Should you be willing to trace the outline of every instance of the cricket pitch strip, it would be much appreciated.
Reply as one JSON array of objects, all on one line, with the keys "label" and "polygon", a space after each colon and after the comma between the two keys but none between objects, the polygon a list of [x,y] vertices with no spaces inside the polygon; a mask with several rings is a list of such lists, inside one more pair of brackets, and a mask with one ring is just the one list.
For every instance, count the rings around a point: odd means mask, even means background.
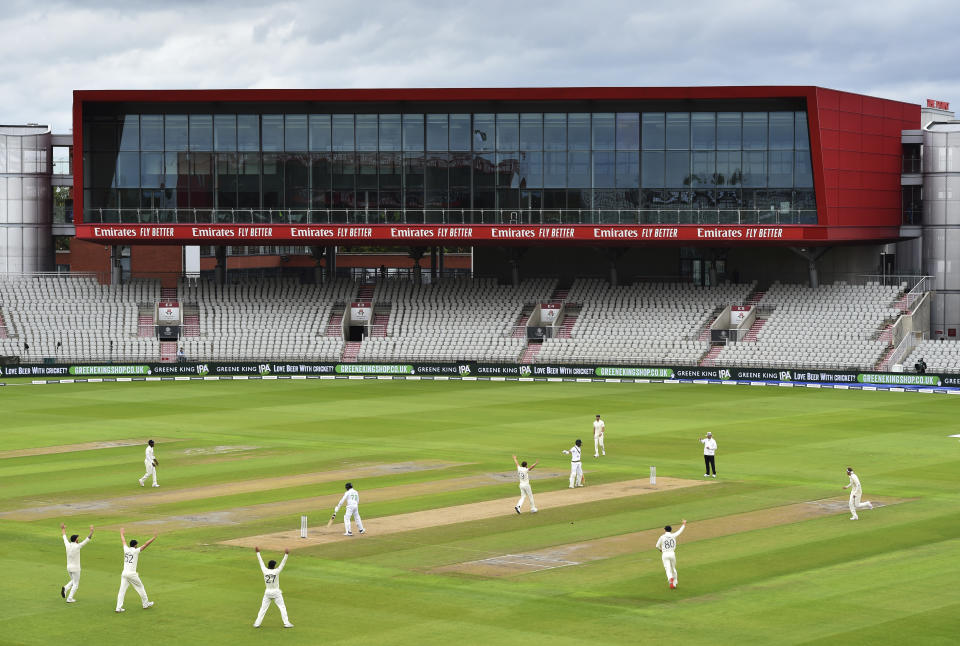
[{"label": "cricket pitch strip", "polygon": [[[438,509],[433,509],[390,516],[366,519],[364,524],[368,534],[377,536],[415,530],[424,529],[504,516],[510,514],[519,494],[515,494],[510,497]],[[585,487],[572,490],[567,489],[534,494],[539,508],[545,509],[660,492],[708,484],[706,481],[659,477],[656,485],[651,485],[648,478]],[[298,549],[347,540],[363,540],[356,533],[352,538],[343,535],[343,525],[338,521],[333,527],[315,526],[310,528],[308,538],[300,539],[298,529],[224,541],[220,544],[243,547],[259,547],[267,549]],[[320,517],[325,523],[327,518],[323,513]],[[375,502],[377,498],[371,497],[368,501]]]}]

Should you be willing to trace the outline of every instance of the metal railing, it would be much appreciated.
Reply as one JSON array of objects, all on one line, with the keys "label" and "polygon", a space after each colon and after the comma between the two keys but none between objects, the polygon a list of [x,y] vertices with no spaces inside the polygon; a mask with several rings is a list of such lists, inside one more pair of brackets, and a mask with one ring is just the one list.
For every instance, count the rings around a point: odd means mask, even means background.
[{"label": "metal railing", "polygon": [[889,370],[890,366],[897,364],[901,364],[906,357],[917,347],[922,340],[921,336],[916,333],[907,333],[894,350],[879,367],[880,370]]},{"label": "metal railing", "polygon": [[668,206],[654,209],[619,209],[615,208],[577,209],[451,209],[447,208],[387,209],[205,209],[183,208],[132,208],[128,209],[88,208],[84,210],[83,224],[191,224],[298,225],[439,224],[462,225],[478,224],[497,225],[674,225],[684,224],[725,225],[784,225],[817,224],[817,212],[813,209],[777,209],[707,208]]}]

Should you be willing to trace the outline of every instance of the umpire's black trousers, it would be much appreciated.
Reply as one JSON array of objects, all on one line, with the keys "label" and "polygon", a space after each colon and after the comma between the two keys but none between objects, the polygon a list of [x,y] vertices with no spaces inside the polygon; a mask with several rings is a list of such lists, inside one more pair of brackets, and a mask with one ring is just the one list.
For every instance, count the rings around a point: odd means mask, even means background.
[{"label": "umpire's black trousers", "polygon": [[706,468],[705,475],[710,475],[712,467],[712,470],[713,475],[716,475],[715,457],[714,455],[704,455],[705,466]]}]

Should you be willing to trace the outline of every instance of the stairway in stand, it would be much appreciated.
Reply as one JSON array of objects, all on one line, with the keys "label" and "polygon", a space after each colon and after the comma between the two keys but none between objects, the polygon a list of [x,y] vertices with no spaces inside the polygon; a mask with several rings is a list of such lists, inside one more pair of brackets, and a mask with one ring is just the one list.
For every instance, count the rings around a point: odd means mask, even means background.
[{"label": "stairway in stand", "polygon": [[346,342],[341,359],[344,362],[356,362],[357,357],[361,348],[362,342]]},{"label": "stairway in stand", "polygon": [[574,313],[568,312],[564,317],[556,337],[566,339],[572,338],[572,330],[578,317],[578,313]]},{"label": "stairway in stand", "polygon": [[756,342],[759,330],[764,326],[767,321],[767,319],[756,318],[743,339],[743,342]]},{"label": "stairway in stand", "polygon": [[550,302],[554,303],[558,303],[565,302],[567,298],[569,293],[569,289],[555,289],[550,298]]},{"label": "stairway in stand", "polygon": [[358,302],[371,302],[374,295],[375,285],[366,284],[360,286],[357,293],[356,300]]},{"label": "stairway in stand", "polygon": [[520,315],[515,323],[511,334],[512,338],[524,338],[526,335],[526,325],[530,317],[530,312],[524,310]]},{"label": "stairway in stand", "polygon": [[9,338],[9,336],[5,321],[2,312],[0,312],[0,338]]},{"label": "stairway in stand", "polygon": [[698,336],[698,340],[703,341],[710,341],[711,337],[711,326],[716,320],[719,314],[723,312],[724,308],[716,308],[711,314],[707,322],[701,330]]},{"label": "stairway in stand", "polygon": [[163,362],[173,362],[176,360],[177,346],[176,342],[160,342],[160,354],[161,352],[160,361]]},{"label": "stairway in stand", "polygon": [[714,361],[723,349],[724,345],[713,345],[709,351],[704,356],[700,361],[698,365],[708,367],[714,365]]},{"label": "stairway in stand", "polygon": [[160,291],[160,300],[165,301],[177,301],[177,287],[162,287]]},{"label": "stairway in stand", "polygon": [[343,337],[342,320],[343,322],[343,312],[331,314],[330,318],[329,318],[325,332],[325,336],[330,337]]},{"label": "stairway in stand", "polygon": [[184,328],[184,337],[200,337],[200,323],[199,314],[184,314],[183,322]]},{"label": "stairway in stand", "polygon": [[387,327],[390,317],[389,313],[374,313],[371,329],[371,337],[387,337]]},{"label": "stairway in stand", "polygon": [[874,369],[879,370],[883,370],[885,371],[889,369],[888,363],[891,357],[896,350],[896,346],[891,345],[885,349],[884,353],[878,362],[875,364]]},{"label": "stairway in stand", "polygon": [[906,314],[910,313],[912,306],[912,298],[910,293],[906,293],[898,299],[893,306],[897,308],[901,313]]},{"label": "stairway in stand", "polygon": [[147,314],[140,314],[138,317],[138,337],[149,337],[154,336],[154,317]]},{"label": "stairway in stand", "polygon": [[535,356],[539,353],[542,348],[542,343],[536,342],[538,343],[531,342],[527,346],[523,353],[519,362],[521,364],[528,364],[533,362]]},{"label": "stairway in stand", "polygon": [[749,295],[746,300],[744,304],[754,306],[758,304],[761,299],[765,296],[765,291],[756,291]]}]

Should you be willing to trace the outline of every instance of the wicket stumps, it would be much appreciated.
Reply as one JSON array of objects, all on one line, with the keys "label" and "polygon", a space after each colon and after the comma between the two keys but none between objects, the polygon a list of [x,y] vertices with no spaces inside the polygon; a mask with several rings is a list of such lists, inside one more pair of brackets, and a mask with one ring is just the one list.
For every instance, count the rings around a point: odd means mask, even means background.
[{"label": "wicket stumps", "polygon": [[652,485],[656,485],[656,467],[654,466],[650,466],[650,484]]},{"label": "wicket stumps", "polygon": [[301,515],[300,530],[300,539],[307,539],[308,526],[307,515]]}]

